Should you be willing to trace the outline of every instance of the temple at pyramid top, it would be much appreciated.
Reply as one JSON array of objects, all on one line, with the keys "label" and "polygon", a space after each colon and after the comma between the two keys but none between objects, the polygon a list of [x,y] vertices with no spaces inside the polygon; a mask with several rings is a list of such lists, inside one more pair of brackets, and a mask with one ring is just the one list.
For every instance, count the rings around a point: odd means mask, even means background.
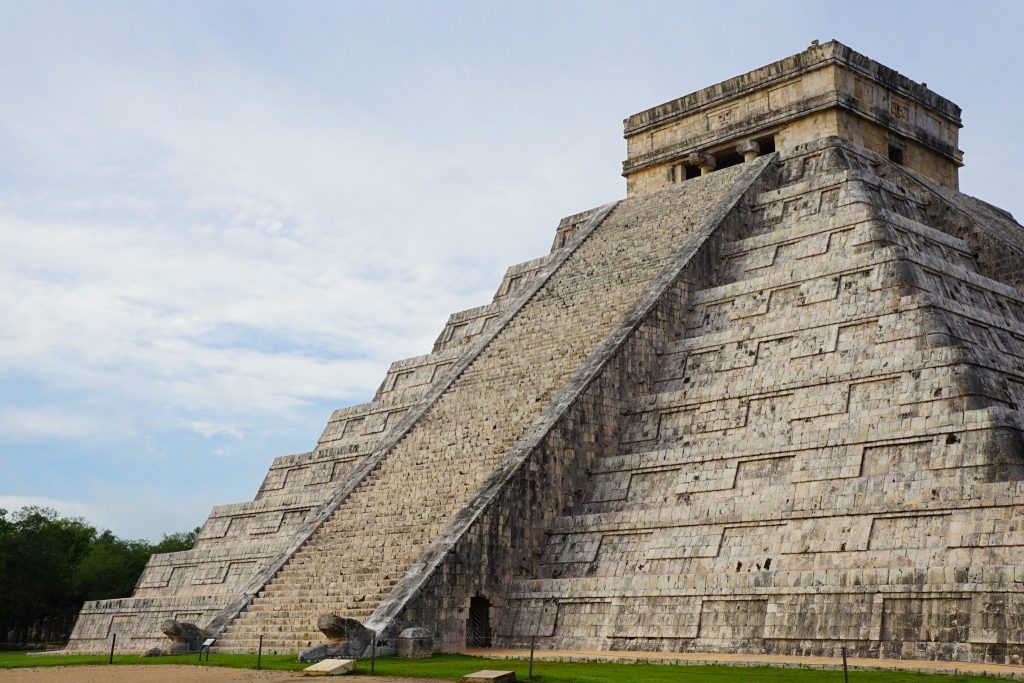
[{"label": "temple at pyramid top", "polygon": [[958,170],[962,165],[962,151],[958,149],[958,131],[962,127],[960,107],[920,84],[834,40],[820,45],[816,40],[804,51],[733,78],[635,114],[623,122],[628,154],[622,165],[629,196],[644,194],[777,150],[781,151],[826,136],[839,136],[951,188],[958,189]]}]

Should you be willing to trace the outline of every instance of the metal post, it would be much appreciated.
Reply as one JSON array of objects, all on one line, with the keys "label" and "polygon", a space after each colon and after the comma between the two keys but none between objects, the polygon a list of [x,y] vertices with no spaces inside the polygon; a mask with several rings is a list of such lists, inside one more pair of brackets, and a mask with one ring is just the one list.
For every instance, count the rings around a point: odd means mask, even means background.
[{"label": "metal post", "polygon": [[530,657],[529,664],[529,669],[528,680],[532,681],[533,670],[534,656],[536,637],[534,634],[531,639]]},{"label": "metal post", "polygon": [[203,647],[201,644],[198,653],[198,659],[197,661],[201,666],[202,662],[202,655]]},{"label": "metal post", "polygon": [[370,673],[373,674],[375,669],[375,652],[376,648],[377,634],[375,631],[371,631],[372,635],[371,651],[371,666]]},{"label": "metal post", "polygon": [[258,649],[257,670],[261,670],[262,645],[263,641],[263,636],[261,633],[259,637]]},{"label": "metal post", "polygon": [[209,663],[210,649],[210,648],[209,644],[206,648],[206,662]]},{"label": "metal post", "polygon": [[844,683],[849,683],[848,673],[847,656],[847,648],[843,646],[842,651],[843,665],[844,679]]},{"label": "metal post", "polygon": [[114,651],[116,642],[116,633],[113,633],[109,657],[108,664],[112,664],[113,662]]}]

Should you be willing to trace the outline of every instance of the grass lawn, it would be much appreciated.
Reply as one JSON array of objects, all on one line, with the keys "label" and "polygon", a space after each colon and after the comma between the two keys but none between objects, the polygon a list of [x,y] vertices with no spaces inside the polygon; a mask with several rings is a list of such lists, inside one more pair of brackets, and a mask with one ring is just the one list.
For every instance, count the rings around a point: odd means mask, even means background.
[{"label": "grass lawn", "polygon": [[[748,681],[783,682],[841,682],[844,674],[837,670],[818,670],[766,667],[690,666],[643,664],[548,662],[538,660],[534,663],[534,680],[543,682],[606,683],[688,683]],[[516,670],[518,680],[526,680],[528,665],[527,661],[487,659],[453,654],[436,654],[431,659],[411,660],[388,657],[377,658],[375,670],[377,674],[459,680],[463,675],[483,668]],[[943,676],[913,673],[851,670],[850,683],[992,683],[992,677],[958,676]],[[108,655],[45,656],[30,657],[23,653],[0,653],[0,668],[83,665],[106,665]],[[197,664],[197,655],[148,658],[134,655],[115,655],[113,663],[154,665],[169,664]],[[256,668],[256,655],[212,654],[208,665],[241,668]],[[307,666],[290,655],[264,655],[262,662],[264,669],[285,670],[299,670]],[[369,673],[369,661],[360,661],[359,673]]]},{"label": "grass lawn", "polygon": [[[88,665],[107,665],[110,655],[29,656],[21,652],[0,652],[0,669],[9,668]],[[130,665],[198,664],[198,655],[181,655],[161,657],[145,657],[138,655],[115,655],[113,660],[115,665],[132,664]],[[257,655],[225,655],[211,654],[207,665],[204,654],[203,666],[213,666],[256,669]],[[262,660],[262,668],[270,670],[300,670],[310,665],[298,662],[294,655],[263,655]]]}]

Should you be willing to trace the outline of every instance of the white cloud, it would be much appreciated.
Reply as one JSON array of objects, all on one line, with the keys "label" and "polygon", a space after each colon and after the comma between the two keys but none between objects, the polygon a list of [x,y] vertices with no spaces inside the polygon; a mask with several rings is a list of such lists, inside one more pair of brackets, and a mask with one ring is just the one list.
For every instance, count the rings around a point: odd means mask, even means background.
[{"label": "white cloud", "polygon": [[57,405],[43,408],[0,408],[0,437],[13,440],[20,440],[36,438],[82,439],[95,436],[104,430],[103,422],[96,416],[69,414],[65,407]]},{"label": "white cloud", "polygon": [[201,421],[194,421],[188,424],[188,428],[206,438],[208,438],[219,435],[224,435],[229,436],[235,439],[242,439],[242,432],[236,428],[228,425],[219,425]]},{"label": "white cloud", "polygon": [[[188,411],[281,413],[299,409],[309,399],[358,397],[373,392],[389,360],[426,350],[449,311],[479,303],[483,293],[477,268],[431,265],[440,244],[459,241],[436,229],[429,240],[405,234],[410,226],[378,224],[376,232],[332,218],[342,208],[287,198],[258,200],[224,186],[238,181],[239,168],[225,168],[215,149],[208,156],[176,162],[193,169],[173,199],[161,195],[131,198],[123,209],[111,197],[69,202],[60,196],[27,202],[9,198],[0,207],[0,368],[30,370],[42,381],[118,395],[133,402],[175,404]],[[290,189],[271,174],[271,178],[250,178],[255,187]],[[453,282],[470,285],[473,296],[444,294]],[[338,178],[345,173],[341,165],[314,173]],[[296,217],[312,207],[321,219]],[[175,220],[176,205],[185,207],[187,215]]]}]

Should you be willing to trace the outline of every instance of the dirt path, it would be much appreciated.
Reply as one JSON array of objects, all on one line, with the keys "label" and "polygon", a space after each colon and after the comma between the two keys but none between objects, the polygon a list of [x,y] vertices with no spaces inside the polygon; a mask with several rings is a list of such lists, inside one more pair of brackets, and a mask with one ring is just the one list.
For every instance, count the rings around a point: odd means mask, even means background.
[{"label": "dirt path", "polygon": [[[113,666],[59,666],[0,670],[0,683],[193,683],[212,683],[261,682],[274,683],[318,680],[302,676],[299,672],[264,671],[211,667],[164,665],[144,665],[140,666],[117,665]],[[349,683],[429,683],[429,679],[415,679],[373,676],[345,676],[342,680]]]}]

